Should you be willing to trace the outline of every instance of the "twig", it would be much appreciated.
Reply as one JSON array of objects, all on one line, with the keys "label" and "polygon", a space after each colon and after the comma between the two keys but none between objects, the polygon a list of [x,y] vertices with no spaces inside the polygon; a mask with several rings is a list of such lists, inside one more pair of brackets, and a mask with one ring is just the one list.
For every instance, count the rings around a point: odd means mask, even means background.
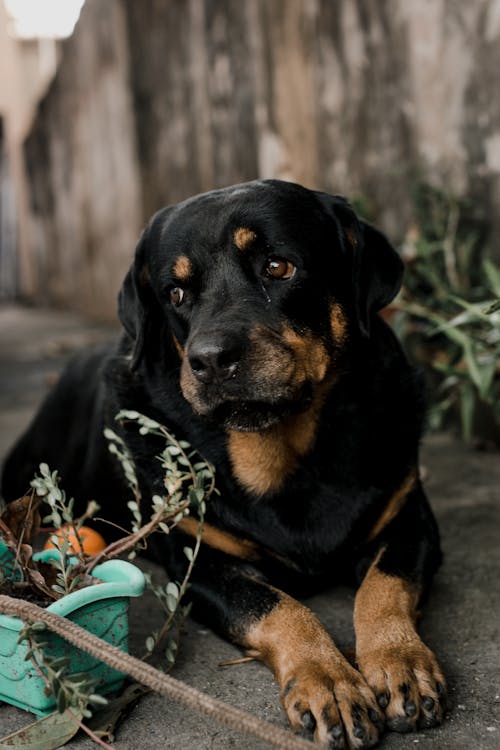
[{"label": "twig", "polygon": [[108,744],[94,733],[90,728],[85,725],[83,721],[78,718],[71,710],[72,709],[67,708],[66,711],[72,720],[96,743],[107,750],[115,750],[112,745]]},{"label": "twig", "polygon": [[162,523],[168,520],[189,507],[189,501],[185,501],[169,514],[165,515],[164,509],[157,512],[148,523],[143,526],[137,531],[124,538],[119,539],[107,546],[104,550],[93,556],[85,568],[85,571],[88,575],[100,562],[122,554],[133,548],[142,540],[148,536]]},{"label": "twig", "polygon": [[[181,585],[179,591],[177,602],[181,602],[182,599],[186,591],[188,584],[201,544],[203,524],[203,519],[200,517],[195,546],[192,557]],[[171,612],[165,621],[160,631],[156,640],[156,648],[158,648],[168,632],[170,626],[177,611],[177,607]]]},{"label": "twig", "polygon": [[10,615],[17,616],[28,622],[43,622],[53,631],[77,647],[91,654],[115,669],[128,674],[142,684],[161,694],[179,702],[231,728],[248,733],[281,750],[313,750],[316,746],[307,740],[295,736],[286,730],[212,697],[160,671],[113,646],[68,620],[28,602],[0,595],[0,611]]}]

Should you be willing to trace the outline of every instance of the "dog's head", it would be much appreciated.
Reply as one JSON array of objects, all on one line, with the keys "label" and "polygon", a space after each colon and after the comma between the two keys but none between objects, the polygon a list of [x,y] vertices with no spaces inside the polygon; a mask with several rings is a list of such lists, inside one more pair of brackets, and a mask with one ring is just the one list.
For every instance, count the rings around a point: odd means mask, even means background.
[{"label": "dog's head", "polygon": [[402,261],[381,233],[358,219],[344,198],[308,190],[295,184],[278,181],[257,181],[203,194],[158,212],[145,230],[138,245],[135,260],[120,292],[119,311],[122,322],[133,343],[132,368],[151,367],[161,361],[165,367],[173,352],[180,363],[181,391],[194,411],[229,429],[259,431],[309,407],[318,389],[332,377],[341,352],[355,336],[370,336],[370,318],[393,298],[401,285]]}]

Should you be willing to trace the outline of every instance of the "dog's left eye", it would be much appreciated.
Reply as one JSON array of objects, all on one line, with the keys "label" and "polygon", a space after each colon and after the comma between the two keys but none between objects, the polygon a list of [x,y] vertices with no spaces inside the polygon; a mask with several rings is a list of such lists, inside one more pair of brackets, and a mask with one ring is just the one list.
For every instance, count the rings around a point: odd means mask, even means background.
[{"label": "dog's left eye", "polygon": [[183,301],[184,297],[184,290],[179,287],[175,287],[170,290],[170,302],[177,307],[181,305]]},{"label": "dog's left eye", "polygon": [[281,258],[272,257],[267,259],[264,268],[265,273],[272,278],[280,280],[289,280],[295,275],[296,267],[288,260]]}]

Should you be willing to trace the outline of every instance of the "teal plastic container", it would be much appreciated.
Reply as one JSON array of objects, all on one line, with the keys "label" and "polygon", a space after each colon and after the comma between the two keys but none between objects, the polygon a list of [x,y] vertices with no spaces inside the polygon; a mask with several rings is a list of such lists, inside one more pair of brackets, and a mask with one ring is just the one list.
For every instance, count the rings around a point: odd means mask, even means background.
[{"label": "teal plastic container", "polygon": [[[73,592],[50,604],[46,610],[68,618],[90,632],[128,653],[128,617],[129,599],[143,594],[145,582],[142,572],[135,566],[125,561],[111,560],[96,566],[92,574],[104,582]],[[24,624],[20,619],[0,614],[0,700],[41,716],[51,713],[55,708],[55,697],[44,693],[45,683],[29,661],[24,660],[27,650],[27,643],[17,644],[19,633]],[[76,648],[47,629],[43,634],[43,639],[49,643],[48,652],[55,656],[66,656],[70,658],[69,674],[84,672],[96,679],[96,692],[103,694],[119,689],[124,682],[124,674],[113,669],[89,654]],[[46,550],[33,557],[38,560],[47,561],[58,556],[57,550]]]}]

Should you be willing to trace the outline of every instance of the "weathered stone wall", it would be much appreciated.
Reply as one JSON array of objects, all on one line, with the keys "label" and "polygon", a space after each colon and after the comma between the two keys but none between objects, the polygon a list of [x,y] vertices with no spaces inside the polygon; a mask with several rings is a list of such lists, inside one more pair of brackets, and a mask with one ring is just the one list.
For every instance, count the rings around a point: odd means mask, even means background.
[{"label": "weathered stone wall", "polygon": [[500,0],[282,0],[88,0],[75,36],[67,42],[60,72],[41,108],[27,148],[34,196],[35,252],[49,294],[64,304],[86,307],[99,314],[112,314],[114,291],[130,257],[140,224],[160,206],[206,189],[258,177],[279,177],[332,191],[364,196],[381,225],[398,240],[412,217],[412,188],[420,178],[452,192],[471,197],[479,212],[491,219],[493,238],[500,227]]}]

